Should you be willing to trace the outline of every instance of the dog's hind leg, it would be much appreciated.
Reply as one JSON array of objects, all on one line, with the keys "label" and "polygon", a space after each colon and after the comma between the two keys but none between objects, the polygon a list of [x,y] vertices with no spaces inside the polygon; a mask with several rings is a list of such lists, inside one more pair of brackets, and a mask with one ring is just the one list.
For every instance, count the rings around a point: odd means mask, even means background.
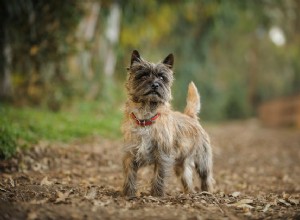
[{"label": "dog's hind leg", "polygon": [[175,165],[174,170],[176,175],[180,180],[182,184],[184,192],[184,193],[188,193],[191,192],[191,193],[195,192],[193,186],[193,166],[190,160],[186,159],[187,160],[181,161]]},{"label": "dog's hind leg", "polygon": [[204,137],[202,142],[202,146],[199,148],[195,158],[195,167],[198,174],[201,180],[201,190],[211,192],[213,189],[213,185],[214,181],[212,171],[212,153],[210,143],[208,137]]},{"label": "dog's hind leg", "polygon": [[184,165],[183,170],[182,176],[181,177],[181,181],[184,189],[184,193],[192,193],[194,192],[193,183],[193,172],[191,164],[190,164],[186,162]]}]

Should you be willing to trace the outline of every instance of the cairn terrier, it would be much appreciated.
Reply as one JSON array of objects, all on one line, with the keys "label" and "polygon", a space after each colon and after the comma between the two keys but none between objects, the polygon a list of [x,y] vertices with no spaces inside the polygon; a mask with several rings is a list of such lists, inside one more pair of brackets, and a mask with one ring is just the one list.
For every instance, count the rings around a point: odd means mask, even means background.
[{"label": "cairn terrier", "polygon": [[154,176],[152,180],[151,195],[156,196],[163,196],[165,192],[164,188],[166,176],[174,169],[176,176],[180,178],[185,193],[194,192],[193,181],[193,169],[194,167],[201,180],[201,190],[206,191],[211,191],[213,182],[212,171],[212,152],[209,137],[201,126],[198,121],[197,114],[200,110],[200,98],[196,87],[192,81],[189,85],[187,100],[187,104],[184,113],[176,112],[171,109],[170,102],[172,98],[171,93],[171,87],[174,79],[172,70],[174,62],[173,54],[169,54],[163,61],[156,64],[148,62],[141,57],[138,51],[134,50],[131,55],[131,59],[126,86],[128,97],[125,108],[125,117],[122,128],[125,143],[124,150],[123,166],[125,179],[123,187],[123,196],[134,197],[137,190],[136,182],[138,169],[143,166],[154,164]]}]

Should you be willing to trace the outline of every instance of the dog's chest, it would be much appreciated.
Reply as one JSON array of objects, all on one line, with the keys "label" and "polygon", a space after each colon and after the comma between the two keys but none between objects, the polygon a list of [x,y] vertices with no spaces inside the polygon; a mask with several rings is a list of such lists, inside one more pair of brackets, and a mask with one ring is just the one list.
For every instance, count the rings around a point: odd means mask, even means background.
[{"label": "dog's chest", "polygon": [[136,159],[144,163],[152,163],[154,160],[154,154],[156,150],[157,147],[155,146],[152,135],[152,129],[149,127],[139,127],[133,130],[136,136],[138,141],[138,145],[136,151]]},{"label": "dog's chest", "polygon": [[[169,142],[168,139],[170,137],[166,136],[165,138],[161,138],[162,133],[161,129],[157,130],[154,126],[150,126],[146,127],[143,127],[137,128],[136,133],[137,137],[138,135],[139,143],[138,148],[136,154],[137,159],[144,162],[145,163],[153,163],[160,154],[164,152],[164,147],[170,144],[166,143]],[[157,134],[159,133],[160,135]]]}]

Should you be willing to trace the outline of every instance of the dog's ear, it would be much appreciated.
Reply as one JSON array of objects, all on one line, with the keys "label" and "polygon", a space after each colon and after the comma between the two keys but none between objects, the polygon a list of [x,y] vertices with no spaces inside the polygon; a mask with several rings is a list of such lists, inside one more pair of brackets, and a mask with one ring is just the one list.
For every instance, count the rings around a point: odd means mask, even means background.
[{"label": "dog's ear", "polygon": [[141,62],[141,58],[139,52],[137,50],[133,50],[131,57],[131,67],[133,63],[136,62]]},{"label": "dog's ear", "polygon": [[170,54],[164,59],[162,63],[169,67],[171,70],[173,68],[174,62],[174,57],[172,53]]}]

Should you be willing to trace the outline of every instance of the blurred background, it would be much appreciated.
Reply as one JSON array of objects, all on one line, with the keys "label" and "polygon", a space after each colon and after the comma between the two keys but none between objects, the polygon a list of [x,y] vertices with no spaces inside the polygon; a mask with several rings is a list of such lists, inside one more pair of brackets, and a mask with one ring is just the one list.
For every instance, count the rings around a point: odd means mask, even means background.
[{"label": "blurred background", "polygon": [[41,139],[67,140],[87,135],[96,134],[112,137],[120,137],[119,127],[122,116],[122,107],[126,98],[124,87],[126,72],[132,50],[137,49],[146,60],[158,62],[171,52],[175,54],[175,83],[173,87],[173,105],[176,110],[184,109],[188,83],[193,80],[201,93],[202,109],[200,116],[205,121],[217,122],[227,120],[259,117],[265,124],[278,126],[285,125],[300,126],[300,1],[294,0],[263,0],[259,1],[215,0],[156,1],[120,0],[70,1],[0,0],[0,80],[1,146],[3,156],[10,156],[14,147],[21,142],[25,143]]}]

